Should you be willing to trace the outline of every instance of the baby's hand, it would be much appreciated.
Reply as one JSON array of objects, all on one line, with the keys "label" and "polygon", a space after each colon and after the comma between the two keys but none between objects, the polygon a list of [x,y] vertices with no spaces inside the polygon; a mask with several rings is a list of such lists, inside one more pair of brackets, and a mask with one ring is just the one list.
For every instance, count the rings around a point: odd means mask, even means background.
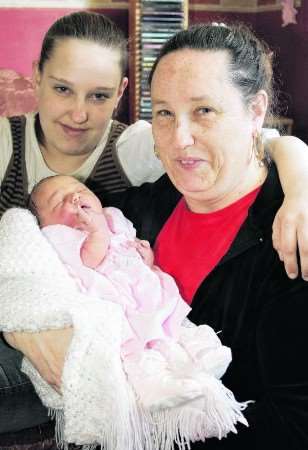
[{"label": "baby's hand", "polygon": [[141,240],[136,238],[135,243],[135,245],[136,249],[142,258],[145,263],[146,264],[150,267],[152,267],[154,263],[154,255],[152,250],[148,241],[144,240]]},{"label": "baby's hand", "polygon": [[78,207],[78,229],[88,232],[88,235],[81,246],[80,254],[83,264],[90,268],[95,269],[101,264],[107,253],[110,242],[110,238],[111,234],[103,211],[99,212],[94,211],[90,208],[82,208]]},{"label": "baby's hand", "polygon": [[105,216],[103,212],[99,213],[95,212],[90,208],[82,208],[78,206],[77,214],[78,222],[77,228],[81,230],[85,231],[89,233],[103,232],[105,233],[108,227]]}]

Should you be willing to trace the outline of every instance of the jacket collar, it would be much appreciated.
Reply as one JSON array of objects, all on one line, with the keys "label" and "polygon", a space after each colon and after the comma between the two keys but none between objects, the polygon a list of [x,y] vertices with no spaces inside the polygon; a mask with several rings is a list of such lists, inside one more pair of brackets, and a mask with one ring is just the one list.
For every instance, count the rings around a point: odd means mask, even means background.
[{"label": "jacket collar", "polygon": [[241,227],[237,235],[230,248],[218,265],[220,265],[251,247],[252,246],[262,242],[266,239],[271,239],[272,227],[275,215],[283,200],[283,192],[280,184],[276,167],[272,164],[269,168],[268,175],[255,201],[249,210],[247,218]]},{"label": "jacket collar", "polygon": [[[268,174],[255,201],[249,209],[247,218],[241,227],[236,237],[230,247],[228,251],[220,261],[217,266],[238,255],[252,246],[262,243],[266,238],[271,240],[272,226],[275,215],[283,200],[283,192],[280,184],[277,170],[275,165],[271,164],[268,170]],[[167,219],[170,214],[170,204],[174,208],[181,197],[181,195],[171,182],[166,174],[162,178],[169,187],[172,199],[169,205],[165,213]],[[163,224],[160,224],[160,229]],[[155,240],[155,235],[153,241]]]}]

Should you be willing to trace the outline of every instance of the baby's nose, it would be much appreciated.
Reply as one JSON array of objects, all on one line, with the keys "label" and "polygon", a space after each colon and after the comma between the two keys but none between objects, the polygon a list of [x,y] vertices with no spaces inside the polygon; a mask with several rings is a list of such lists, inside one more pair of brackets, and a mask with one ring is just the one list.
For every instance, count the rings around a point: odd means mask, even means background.
[{"label": "baby's nose", "polygon": [[80,197],[78,193],[71,193],[73,194],[69,194],[68,199],[68,201],[74,205],[77,205],[79,203]]},{"label": "baby's nose", "polygon": [[73,196],[73,203],[75,204],[79,203],[80,197],[78,193],[74,193]]}]

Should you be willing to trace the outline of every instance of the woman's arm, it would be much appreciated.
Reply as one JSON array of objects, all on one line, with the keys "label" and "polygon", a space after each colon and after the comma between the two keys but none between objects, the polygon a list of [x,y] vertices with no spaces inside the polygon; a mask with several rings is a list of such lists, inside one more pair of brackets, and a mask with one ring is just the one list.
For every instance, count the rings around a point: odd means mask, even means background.
[{"label": "woman's arm", "polygon": [[[307,288],[303,286],[303,281],[299,279],[294,281],[295,285],[295,294],[293,288],[285,289],[284,293],[265,308],[261,314],[255,337],[257,346],[256,359],[257,363],[256,378],[260,383],[261,389],[257,397],[243,412],[248,421],[249,426],[236,425],[237,434],[230,433],[223,440],[209,439],[203,447],[208,450],[261,450],[269,449],[290,450],[302,450],[308,448],[307,422],[308,414],[308,399],[307,392],[308,366],[306,357],[308,336],[306,319],[308,313]],[[202,447],[192,445],[192,450],[198,450]],[[249,384],[250,380],[241,379],[241,382]],[[237,361],[235,356],[232,365]],[[251,383],[255,382],[254,378]]]},{"label": "woman's arm", "polygon": [[73,334],[72,328],[66,328],[64,329],[44,331],[36,333],[15,332],[7,333],[3,333],[5,339],[10,345],[23,353],[31,362],[36,368],[42,377],[55,389],[60,393],[61,385],[61,380],[65,357]]},{"label": "woman's arm", "polygon": [[308,147],[304,142],[297,138],[292,136],[285,136],[271,139],[266,142],[267,150],[277,166],[282,187],[285,194],[285,198],[281,207],[278,211],[273,224],[273,244],[285,266],[286,272],[290,278],[295,278],[298,276],[299,268],[297,253],[297,246],[299,251],[301,275],[304,279],[308,281]]},{"label": "woman's arm", "polygon": [[[307,392],[308,366],[306,357],[308,336],[307,321],[308,308],[307,299],[307,284],[300,279],[287,283],[281,277],[280,286],[272,297],[273,301],[268,303],[260,315],[256,336],[258,369],[264,389],[260,397],[255,403],[251,418],[251,425],[255,420],[259,425],[257,427],[256,440],[259,444],[256,449],[273,448],[283,450],[308,448],[308,437],[307,433],[308,419],[308,399]],[[272,285],[276,284],[274,279]]]}]

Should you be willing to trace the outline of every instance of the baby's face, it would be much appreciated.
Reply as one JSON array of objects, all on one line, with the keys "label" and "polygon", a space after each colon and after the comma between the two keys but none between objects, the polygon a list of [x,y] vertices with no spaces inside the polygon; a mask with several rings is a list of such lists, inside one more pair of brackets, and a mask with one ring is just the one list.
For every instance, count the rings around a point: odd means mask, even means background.
[{"label": "baby's face", "polygon": [[83,209],[90,212],[102,213],[103,211],[100,201],[85,185],[72,177],[66,176],[56,176],[43,182],[34,195],[33,200],[36,206],[41,226],[61,224],[76,228],[80,220],[78,216],[78,210]]}]

